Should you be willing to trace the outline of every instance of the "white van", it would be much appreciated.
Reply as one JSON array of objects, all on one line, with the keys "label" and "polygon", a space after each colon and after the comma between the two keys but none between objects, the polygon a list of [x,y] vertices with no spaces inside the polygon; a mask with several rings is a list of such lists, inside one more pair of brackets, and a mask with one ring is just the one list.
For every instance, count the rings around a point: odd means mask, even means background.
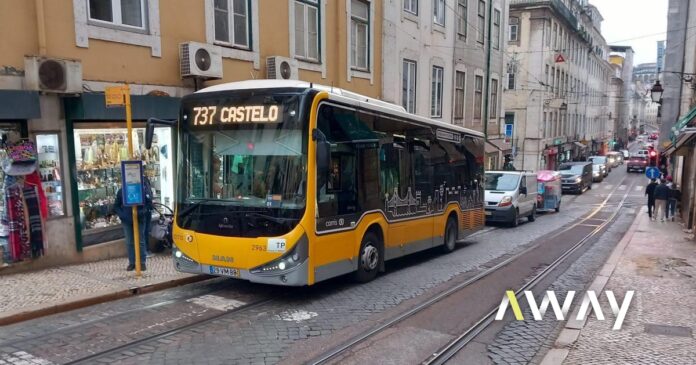
[{"label": "white van", "polygon": [[536,173],[525,171],[489,171],[485,173],[485,213],[487,222],[504,222],[509,224],[514,227],[518,225],[520,217],[527,217],[530,222],[536,221],[536,207],[538,190]]}]

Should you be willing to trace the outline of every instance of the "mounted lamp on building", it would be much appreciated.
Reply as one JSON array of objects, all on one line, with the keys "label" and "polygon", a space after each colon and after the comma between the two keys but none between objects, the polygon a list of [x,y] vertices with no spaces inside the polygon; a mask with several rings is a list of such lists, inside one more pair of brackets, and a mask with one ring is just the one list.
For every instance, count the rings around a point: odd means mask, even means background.
[{"label": "mounted lamp on building", "polygon": [[662,95],[664,91],[663,87],[661,85],[659,80],[658,79],[650,90],[651,94],[651,98],[653,102],[660,104],[662,103]]}]

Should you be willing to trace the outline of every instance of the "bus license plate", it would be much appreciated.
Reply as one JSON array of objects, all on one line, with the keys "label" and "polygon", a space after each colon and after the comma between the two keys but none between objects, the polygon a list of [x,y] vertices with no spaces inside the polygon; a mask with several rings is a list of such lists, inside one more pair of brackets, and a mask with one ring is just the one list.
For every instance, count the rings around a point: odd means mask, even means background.
[{"label": "bus license plate", "polygon": [[492,214],[492,212],[490,211],[485,211],[485,215],[487,216],[491,216]]},{"label": "bus license plate", "polygon": [[220,267],[210,266],[209,270],[211,275],[218,275],[232,277],[239,277],[239,271],[238,269],[230,268],[224,268]]}]

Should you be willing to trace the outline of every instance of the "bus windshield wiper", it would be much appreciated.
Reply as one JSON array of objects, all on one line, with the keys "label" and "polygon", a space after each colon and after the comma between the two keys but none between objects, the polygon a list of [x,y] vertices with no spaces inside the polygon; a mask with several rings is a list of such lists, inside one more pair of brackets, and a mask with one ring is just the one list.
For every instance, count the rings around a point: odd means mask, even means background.
[{"label": "bus windshield wiper", "polygon": [[177,213],[178,216],[183,218],[200,206],[205,203],[213,201],[216,201],[216,199],[200,199],[190,205],[180,212]]},{"label": "bus windshield wiper", "polygon": [[299,221],[299,218],[286,218],[276,217],[268,215],[255,212],[246,212],[245,217],[249,218],[253,217],[265,219],[269,221],[271,221],[275,223],[282,224],[289,222],[294,222]]}]

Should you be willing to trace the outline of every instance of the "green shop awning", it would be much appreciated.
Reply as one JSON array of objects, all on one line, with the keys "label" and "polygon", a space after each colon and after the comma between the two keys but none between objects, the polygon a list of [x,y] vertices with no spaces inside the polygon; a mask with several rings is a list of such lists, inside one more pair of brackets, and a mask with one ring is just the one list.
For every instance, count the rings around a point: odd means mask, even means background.
[{"label": "green shop awning", "polygon": [[0,90],[0,119],[37,119],[41,117],[41,113],[39,101],[39,94],[37,91],[15,90]]},{"label": "green shop awning", "polygon": [[[103,93],[85,93],[78,97],[65,98],[65,102],[66,114],[70,115],[73,120],[125,120],[125,113],[123,108],[107,108],[105,104],[105,97]],[[180,107],[181,98],[164,96],[140,95],[131,95],[132,115],[132,120],[145,120],[151,117],[163,119],[177,119]]]},{"label": "green shop awning", "polygon": [[[686,114],[680,118],[671,131],[680,130],[683,128],[688,125],[688,123],[696,117],[696,107],[694,107]],[[670,132],[670,138],[673,144],[675,142],[675,138],[676,136],[674,132]]]}]

